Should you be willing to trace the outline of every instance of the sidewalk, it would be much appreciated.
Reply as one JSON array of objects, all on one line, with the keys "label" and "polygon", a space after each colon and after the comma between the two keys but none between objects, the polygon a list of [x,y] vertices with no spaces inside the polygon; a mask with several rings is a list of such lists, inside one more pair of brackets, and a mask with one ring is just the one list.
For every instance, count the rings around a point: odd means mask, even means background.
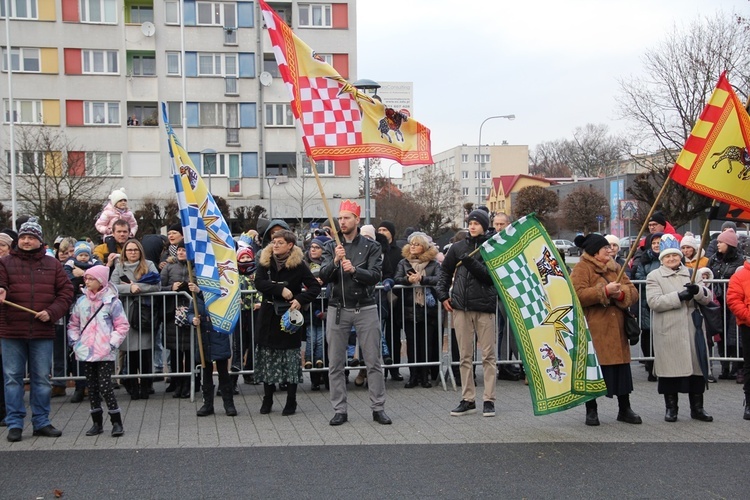
[{"label": "sidewalk", "polygon": [[199,418],[194,414],[201,403],[175,399],[164,393],[165,383],[155,383],[156,394],[148,400],[131,401],[123,389],[115,391],[123,411],[125,435],[118,439],[110,437],[111,425],[105,421],[105,433],[95,437],[84,436],[90,425],[88,400],[78,405],[68,402],[73,389],[68,389],[68,397],[52,399],[52,424],[63,431],[63,437],[55,439],[32,437],[28,414],[21,443],[10,443],[6,441],[7,428],[0,428],[0,451],[24,450],[210,448],[316,445],[584,442],[594,443],[624,442],[746,442],[750,437],[750,422],[743,420],[743,394],[741,385],[729,380],[711,384],[705,395],[705,408],[714,418],[713,424],[691,420],[687,395],[680,395],[679,420],[675,423],[665,423],[663,397],[657,394],[657,383],[648,383],[642,365],[632,363],[635,390],[631,397],[633,409],[643,417],[643,425],[630,425],[616,421],[617,401],[599,398],[600,427],[585,427],[583,406],[552,415],[535,417],[532,412],[528,387],[521,382],[497,381],[497,417],[483,418],[481,412],[463,417],[450,417],[449,412],[461,399],[460,391],[444,390],[438,384],[430,389],[403,389],[404,382],[386,381],[387,399],[386,410],[394,425],[382,426],[372,421],[367,390],[349,383],[349,423],[333,428],[327,423],[333,414],[326,390],[312,392],[308,381],[298,391],[298,412],[289,418],[281,415],[285,394],[277,392],[272,414],[259,415],[263,387],[239,384],[241,394],[234,399],[240,415],[234,418],[225,416],[220,398],[216,399],[217,415]]}]

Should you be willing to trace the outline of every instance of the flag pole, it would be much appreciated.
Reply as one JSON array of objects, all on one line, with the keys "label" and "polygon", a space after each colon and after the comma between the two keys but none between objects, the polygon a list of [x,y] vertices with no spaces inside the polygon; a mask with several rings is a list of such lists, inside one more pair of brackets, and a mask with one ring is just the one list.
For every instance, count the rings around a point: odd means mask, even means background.
[{"label": "flag pole", "polygon": [[[196,331],[198,339],[199,352],[201,365],[202,369],[206,369],[206,364],[203,347],[201,329],[200,324],[196,326]],[[193,291],[191,291],[193,302],[194,316],[200,318],[198,310],[196,293]],[[193,284],[193,271],[192,264],[188,258],[187,265],[189,277],[189,282]]]},{"label": "flag pole", "polygon": [[34,315],[38,314],[38,312],[20,305],[10,301],[6,300],[2,303],[7,305],[18,309],[29,313]]},{"label": "flag pole", "polygon": [[[693,284],[696,282],[696,278],[698,270],[697,263],[700,260],[701,254],[707,246],[708,242],[709,227],[711,220],[708,216],[701,236],[701,241],[696,258],[696,268],[692,274],[690,283]],[[713,208],[717,205],[717,201],[713,200],[711,207]]]},{"label": "flag pole", "polygon": [[332,230],[332,233],[337,246],[341,244],[334,220],[329,206],[327,200],[324,189],[317,170],[315,160],[307,156],[311,164],[314,175],[322,200],[325,212]]}]

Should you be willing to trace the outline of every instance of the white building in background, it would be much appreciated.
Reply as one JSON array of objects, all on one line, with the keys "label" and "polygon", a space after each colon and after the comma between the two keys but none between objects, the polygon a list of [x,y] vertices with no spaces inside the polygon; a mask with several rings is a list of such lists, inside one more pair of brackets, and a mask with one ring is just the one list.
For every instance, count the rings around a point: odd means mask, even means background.
[{"label": "white building in background", "polygon": [[[104,200],[112,188],[125,187],[134,209],[147,197],[170,199],[174,192],[160,103],[166,102],[171,124],[214,194],[226,198],[231,207],[260,205],[268,209],[273,205],[273,216],[294,219],[323,217],[324,209],[290,110],[288,90],[281,80],[257,1],[185,1],[182,16],[179,0],[25,0],[10,2],[10,22],[0,20],[0,42],[3,54],[3,75],[0,79],[0,94],[3,98],[2,163],[9,164],[9,123],[12,115],[17,128],[46,126],[65,133],[74,150],[61,152],[71,162],[85,166],[85,174],[101,177],[101,191],[90,196]],[[356,80],[356,2],[313,3],[294,0],[269,2],[294,30],[296,34],[336,68],[341,75],[351,81]],[[357,162],[325,162],[317,164],[328,200],[359,197]],[[18,175],[22,175],[35,156],[33,151],[17,151]],[[9,101],[6,32],[10,30],[13,112]],[[181,18],[184,24],[184,61],[181,52]],[[1,193],[6,208],[11,194]],[[6,18],[4,0],[0,8],[0,17]],[[0,175],[9,175],[8,167]]]}]

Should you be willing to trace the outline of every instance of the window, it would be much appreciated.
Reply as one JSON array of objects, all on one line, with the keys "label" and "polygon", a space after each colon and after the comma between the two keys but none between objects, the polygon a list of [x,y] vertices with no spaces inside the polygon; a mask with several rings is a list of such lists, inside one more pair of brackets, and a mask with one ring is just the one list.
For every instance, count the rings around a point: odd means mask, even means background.
[{"label": "window", "polygon": [[299,27],[323,27],[328,28],[332,27],[332,8],[330,4],[299,4]]},{"label": "window", "polygon": [[181,63],[180,65],[181,58],[181,54],[178,52],[166,52],[167,68],[167,75],[172,75],[177,76],[181,75]]},{"label": "window", "polygon": [[216,26],[237,27],[237,7],[236,3],[224,2],[196,2],[197,12],[197,25],[202,26]]},{"label": "window", "polygon": [[80,15],[82,23],[96,23],[117,24],[117,0],[80,0]]},{"label": "window", "polygon": [[462,179],[469,179],[469,171],[467,170],[462,170]]},{"label": "window", "polygon": [[[40,50],[37,48],[11,48],[10,57],[11,55],[11,66],[13,72],[40,72]],[[7,48],[3,48],[2,52],[3,64],[3,71],[7,71]]]},{"label": "window", "polygon": [[294,119],[291,108],[291,105],[287,103],[269,103],[265,105],[265,124],[269,127],[294,127]]},{"label": "window", "polygon": [[154,55],[133,55],[131,60],[132,64],[132,76],[156,76],[156,61]]},{"label": "window", "polygon": [[182,102],[168,102],[167,107],[168,118],[171,125],[176,128],[182,126]]},{"label": "window", "polygon": [[327,54],[314,52],[314,57],[319,60],[321,60],[331,66],[333,66],[333,54]]},{"label": "window", "polygon": [[107,152],[86,152],[85,171],[87,176],[122,176],[122,162],[121,153]]},{"label": "window", "polygon": [[[318,175],[323,176],[332,176],[335,174],[334,161],[330,160],[320,160],[315,163]],[[314,175],[311,168],[311,164],[309,160],[306,155],[303,155],[303,176],[310,176]]]},{"label": "window", "polygon": [[202,154],[201,175],[205,177],[211,175],[225,177],[229,171],[231,177],[239,178],[240,168],[240,153],[212,153],[210,154]]},{"label": "window", "polygon": [[158,118],[158,109],[156,104],[146,103],[132,103],[128,105],[128,114],[127,125],[132,126],[136,126],[140,125],[147,126],[158,126],[159,123]]},{"label": "window", "polygon": [[474,172],[474,179],[491,179],[491,172],[488,170],[482,170],[481,172],[477,171]]},{"label": "window", "polygon": [[279,69],[274,54],[265,54],[263,62],[263,71],[268,72],[273,77],[278,78],[280,75]]},{"label": "window", "polygon": [[199,103],[199,126],[204,127],[219,127],[223,125],[223,107],[222,103]]},{"label": "window", "polygon": [[464,196],[468,196],[469,194],[469,188],[462,188],[462,195]]},{"label": "window", "polygon": [[468,163],[469,155],[467,154],[462,154],[461,157],[461,162],[464,163]]},{"label": "window", "polygon": [[117,51],[93,50],[82,50],[83,62],[83,74],[118,74],[118,55]]},{"label": "window", "polygon": [[[16,151],[15,160],[17,174],[36,175],[44,175],[44,162],[45,154],[42,152]],[[7,171],[10,173],[11,158],[8,150],[6,156]]]},{"label": "window", "polygon": [[198,76],[232,76],[237,77],[238,73],[237,54],[208,53],[198,53]]},{"label": "window", "polygon": [[100,102],[84,101],[84,125],[120,125],[120,102]]},{"label": "window", "polygon": [[130,5],[130,23],[137,24],[141,24],[145,22],[152,22],[153,24],[154,18],[153,6]]},{"label": "window", "polygon": [[[24,100],[14,100],[13,103],[14,110],[13,115],[13,123],[30,124],[43,124],[42,105],[42,101]],[[10,116],[9,99],[4,99],[4,119],[5,123],[10,123]]]},{"label": "window", "polygon": [[477,195],[481,192],[480,196],[484,199],[485,198],[489,196],[489,188],[485,187],[481,187],[483,188],[474,188],[474,194]]},{"label": "window", "polygon": [[[482,154],[481,157],[481,163],[486,164],[486,163],[490,163],[490,154]],[[476,163],[480,163],[480,155],[476,154],[474,156],[474,162]]]},{"label": "window", "polygon": [[[10,6],[10,17],[20,19],[38,19],[37,0],[12,0],[9,2]],[[6,5],[4,0],[0,4],[0,17],[6,18]]]},{"label": "window", "polygon": [[165,23],[174,25],[180,23],[179,12],[179,2],[175,1],[166,1],[165,4]]}]

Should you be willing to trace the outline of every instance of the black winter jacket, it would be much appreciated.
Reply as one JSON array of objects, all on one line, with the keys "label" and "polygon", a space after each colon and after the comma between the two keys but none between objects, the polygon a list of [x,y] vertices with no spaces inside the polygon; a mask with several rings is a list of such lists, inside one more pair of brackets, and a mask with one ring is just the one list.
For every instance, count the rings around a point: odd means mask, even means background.
[{"label": "black winter jacket", "polygon": [[357,308],[376,304],[375,285],[381,281],[382,265],[382,248],[380,244],[361,235],[358,229],[358,234],[351,243],[346,243],[341,232],[339,236],[345,248],[346,256],[356,269],[355,273],[344,273],[340,264],[334,264],[334,260],[336,244],[335,240],[327,242],[324,247],[323,262],[320,273],[320,278],[332,289],[329,303],[333,306],[341,305],[346,308]]},{"label": "black winter jacket", "polygon": [[472,257],[462,261],[462,265],[457,267],[460,258],[472,252],[488,239],[486,233],[475,238],[470,237],[455,243],[450,247],[441,265],[437,288],[438,299],[441,303],[447,299],[451,298],[451,307],[459,310],[495,313],[497,308],[497,295],[491,276],[484,263],[479,251]]}]

